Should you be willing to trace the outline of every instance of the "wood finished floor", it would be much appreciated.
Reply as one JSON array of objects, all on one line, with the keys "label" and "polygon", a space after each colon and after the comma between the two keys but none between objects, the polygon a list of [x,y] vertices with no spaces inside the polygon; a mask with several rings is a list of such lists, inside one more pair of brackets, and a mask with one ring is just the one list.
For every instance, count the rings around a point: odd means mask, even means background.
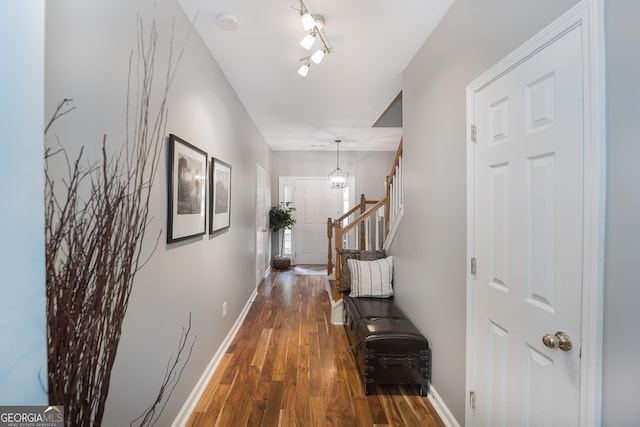
[{"label": "wood finished floor", "polygon": [[416,388],[397,386],[377,386],[371,396],[364,395],[362,381],[351,353],[345,353],[348,343],[343,327],[330,324],[330,305],[324,287],[326,276],[317,273],[321,267],[306,266],[302,268],[273,272],[259,285],[258,294],[242,326],[219,365],[188,423],[187,427],[292,426],[444,426],[426,397],[420,397]]}]

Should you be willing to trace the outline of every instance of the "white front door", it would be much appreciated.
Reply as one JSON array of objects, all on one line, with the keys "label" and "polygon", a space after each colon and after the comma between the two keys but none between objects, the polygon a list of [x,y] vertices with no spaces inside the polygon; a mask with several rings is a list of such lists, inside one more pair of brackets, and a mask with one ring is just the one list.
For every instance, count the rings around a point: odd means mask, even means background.
[{"label": "white front door", "polygon": [[[475,183],[474,241],[477,260],[473,303],[473,361],[469,365],[475,377],[475,415],[470,425],[489,427],[533,426],[548,427],[579,426],[580,410],[584,213],[584,126],[582,28],[576,27],[475,93],[472,106],[476,127],[476,137],[473,179]],[[556,332],[564,332],[572,341],[572,347],[559,348]],[[542,343],[546,334],[548,343],[553,349]]]},{"label": "white front door", "polygon": [[327,218],[336,218],[342,215],[343,190],[331,189],[327,178],[294,178],[294,205],[296,209],[296,222],[294,226],[295,251],[294,258],[294,264],[327,264],[328,257]]}]

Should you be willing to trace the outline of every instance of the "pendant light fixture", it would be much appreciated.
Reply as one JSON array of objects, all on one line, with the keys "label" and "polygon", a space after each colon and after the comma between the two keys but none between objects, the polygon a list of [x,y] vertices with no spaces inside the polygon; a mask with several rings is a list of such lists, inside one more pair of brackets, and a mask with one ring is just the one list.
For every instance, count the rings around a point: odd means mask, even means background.
[{"label": "pendant light fixture", "polygon": [[336,139],[335,141],[337,145],[336,164],[336,169],[332,171],[332,172],[328,174],[330,186],[330,188],[337,188],[339,189],[347,187],[348,172],[339,168],[339,144],[341,141],[340,139]]}]

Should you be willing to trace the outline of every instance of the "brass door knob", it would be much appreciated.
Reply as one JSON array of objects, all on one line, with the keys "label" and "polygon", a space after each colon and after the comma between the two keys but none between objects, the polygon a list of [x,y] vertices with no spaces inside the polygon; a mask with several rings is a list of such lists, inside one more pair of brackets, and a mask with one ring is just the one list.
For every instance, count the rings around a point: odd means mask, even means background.
[{"label": "brass door knob", "polygon": [[542,338],[544,345],[549,348],[559,348],[563,351],[567,351],[571,350],[572,346],[572,342],[570,336],[565,333],[561,331],[557,331],[555,335],[549,334],[545,334]]}]

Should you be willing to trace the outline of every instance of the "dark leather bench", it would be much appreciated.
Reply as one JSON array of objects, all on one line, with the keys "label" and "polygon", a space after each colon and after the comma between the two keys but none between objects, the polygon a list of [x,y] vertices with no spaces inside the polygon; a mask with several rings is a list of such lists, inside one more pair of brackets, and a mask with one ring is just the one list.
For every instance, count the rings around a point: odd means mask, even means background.
[{"label": "dark leather bench", "polygon": [[350,296],[351,291],[350,284],[351,279],[347,259],[373,260],[385,258],[384,251],[367,252],[342,250],[340,254],[342,265],[342,273],[340,286],[344,296],[345,312],[345,329],[359,370],[363,378],[365,394],[371,394],[373,384],[415,385],[419,386],[419,395],[427,396],[431,370],[431,352],[427,340],[412,323],[393,301],[393,297],[386,298]]}]

